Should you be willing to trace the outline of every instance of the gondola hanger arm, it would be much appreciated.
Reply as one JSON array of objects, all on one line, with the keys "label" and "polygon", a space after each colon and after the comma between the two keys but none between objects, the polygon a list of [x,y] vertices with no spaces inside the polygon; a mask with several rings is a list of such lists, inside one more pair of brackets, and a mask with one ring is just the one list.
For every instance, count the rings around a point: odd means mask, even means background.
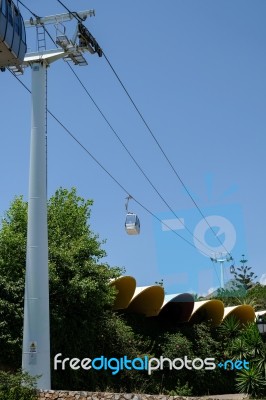
[{"label": "gondola hanger arm", "polygon": [[131,195],[128,195],[126,198],[125,209],[126,207],[126,212],[128,212],[128,208],[129,200],[133,198]]}]

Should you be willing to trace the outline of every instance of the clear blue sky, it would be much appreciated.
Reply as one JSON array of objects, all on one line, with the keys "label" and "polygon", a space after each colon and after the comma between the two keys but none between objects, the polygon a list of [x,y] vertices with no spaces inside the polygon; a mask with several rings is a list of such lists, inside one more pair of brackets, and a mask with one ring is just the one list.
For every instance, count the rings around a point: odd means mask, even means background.
[{"label": "clear blue sky", "polygon": [[[155,0],[64,1],[67,6],[76,11],[95,8],[96,16],[87,20],[85,24],[100,44],[180,176],[206,216],[214,215],[222,216],[232,223],[236,231],[236,243],[231,252],[238,263],[243,252],[260,280],[263,275],[266,282],[266,263],[265,259],[266,195],[264,180],[265,169],[266,31],[265,19],[266,3],[262,0],[166,0],[162,2]],[[171,232],[165,232],[157,222],[136,203],[132,202],[129,207],[139,215],[141,222],[141,234],[137,237],[128,236],[124,229],[126,195],[49,116],[48,126],[48,197],[60,186],[70,188],[74,185],[82,197],[94,199],[90,226],[102,239],[106,239],[107,262],[112,266],[124,266],[128,274],[135,276],[139,285],[147,285],[164,278],[167,292],[193,290],[205,293],[211,288],[219,285],[217,264],[215,271],[210,260]],[[48,69],[48,107],[135,198],[152,212],[164,219],[176,219],[133,163],[65,63],[59,60]],[[185,219],[186,226],[193,232],[201,218],[118,83],[105,59],[87,53],[88,67],[75,67],[76,72],[112,125],[150,179],[178,216]],[[7,209],[14,196],[22,194],[27,200],[28,184],[30,122],[30,96],[10,73],[0,73],[1,100],[1,177],[0,216]],[[40,16],[66,12],[56,1],[23,0],[30,9]],[[202,239],[213,248],[218,245],[210,231]],[[28,47],[35,51],[34,29],[28,31]],[[180,286],[178,282],[188,270],[191,278]],[[30,87],[30,68],[21,79]],[[75,23],[67,23],[67,33],[71,38]],[[180,229],[178,233],[194,243],[189,233]],[[20,7],[25,20],[31,16],[24,8]],[[200,285],[194,283],[199,280],[196,270],[200,268]],[[49,30],[53,36],[56,30],[51,26]],[[220,241],[227,240],[221,231]],[[227,263],[226,280],[230,276]],[[48,47],[55,47],[48,39]]]}]

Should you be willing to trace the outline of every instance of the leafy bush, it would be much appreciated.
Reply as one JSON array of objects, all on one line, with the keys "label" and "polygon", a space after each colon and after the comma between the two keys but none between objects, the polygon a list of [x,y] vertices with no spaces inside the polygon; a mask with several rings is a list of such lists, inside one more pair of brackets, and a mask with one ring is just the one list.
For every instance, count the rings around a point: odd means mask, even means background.
[{"label": "leafy bush", "polygon": [[187,381],[183,386],[180,382],[180,380],[178,380],[177,383],[177,385],[174,390],[170,390],[170,391],[166,393],[171,396],[191,396],[192,394],[192,388],[191,384],[189,385]]},{"label": "leafy bush", "polygon": [[0,400],[36,400],[37,398],[36,383],[36,379],[23,372],[18,372],[14,374],[9,372],[0,371]]}]

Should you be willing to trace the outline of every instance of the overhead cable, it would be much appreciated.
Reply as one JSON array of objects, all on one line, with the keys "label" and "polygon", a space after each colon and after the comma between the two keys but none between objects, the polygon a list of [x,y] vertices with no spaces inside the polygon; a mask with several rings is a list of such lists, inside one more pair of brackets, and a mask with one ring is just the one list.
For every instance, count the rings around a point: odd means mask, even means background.
[{"label": "overhead cable", "polygon": [[101,115],[107,124],[127,153],[148,182],[152,187],[157,194],[164,203],[177,219],[180,223],[189,233],[194,239],[209,251],[211,251],[210,250],[201,240],[197,238],[191,230],[184,224],[183,220],[179,218],[175,211],[173,209],[161,194],[144,171],[140,165],[126,146],[118,134],[102,111],[93,98],[84,84],[74,70],[72,66],[68,63],[67,63],[70,69],[90,99]]},{"label": "overhead cable", "polygon": [[[92,154],[68,128],[56,117],[54,113],[52,113],[48,108],[47,112],[65,131],[97,164],[127,195],[130,192],[102,165]],[[174,230],[166,223],[150,210],[139,201],[135,197],[131,195],[132,199],[142,208],[159,222],[167,228],[168,230],[173,232],[177,236],[188,244],[192,247],[197,250],[196,246]],[[11,73],[30,94],[31,91],[15,74]],[[205,256],[209,257],[209,255],[201,251]]]},{"label": "overhead cable", "polygon": [[149,132],[154,140],[167,161],[169,165],[180,182],[188,195],[205,221],[207,225],[208,225],[212,232],[215,237],[226,251],[229,255],[230,254],[220,239],[216,234],[212,227],[203,213],[195,200],[186,186],[184,182],[179,175],[168,157],[162,147],[152,130],[148,124],[131,96],[122,81],[109,60],[106,55],[104,51],[103,50],[103,55],[112,71],[119,82],[130,101],[140,117]]},{"label": "overhead cable", "polygon": [[[98,110],[101,114],[125,149],[151,185],[157,193],[167,206],[174,214],[183,226],[184,225],[182,220],[178,217],[172,209],[154,186],[147,176],[133,157],[120,138],[114,130],[100,109],[92,98],[89,93],[87,93],[93,102]],[[133,198],[137,203],[165,226],[183,240],[185,241],[193,247],[196,248],[193,244],[180,235],[166,224],[162,221],[154,214],[144,206],[135,199]],[[87,151],[84,147],[67,129],[48,109],[48,113],[67,131],[67,133],[71,135],[73,139],[77,141],[83,149]],[[81,24],[82,18],[76,13],[71,11],[59,0],[57,1],[66,8],[68,12],[72,14],[77,20]],[[193,234],[188,228],[184,226],[187,231],[200,243],[207,249],[209,250],[205,244],[204,244],[196,237]],[[37,18],[40,18],[26,6],[19,0],[18,0],[31,14]],[[120,185],[118,181],[113,178],[95,158],[88,152],[88,153],[108,174]],[[46,28],[47,27],[43,26],[46,32],[54,44],[57,45]],[[26,87],[18,78],[14,75],[19,81],[22,85]],[[101,53],[100,56],[103,54],[102,49],[99,47]],[[136,106],[132,99],[131,99],[135,107],[136,109]],[[209,255],[201,251],[208,257]],[[216,269],[215,270],[216,274],[219,280]],[[121,83],[125,90],[126,90],[124,86],[121,81]],[[144,122],[145,121],[141,114],[140,114]],[[75,74],[78,80],[80,78]],[[87,90],[84,86],[84,90],[87,92]],[[70,68],[74,71],[68,63]],[[82,82],[80,81],[81,85],[83,86]],[[117,74],[118,79],[120,79]],[[126,190],[123,188],[124,192]],[[126,191],[127,195],[129,193]],[[209,222],[206,220],[207,224]],[[208,224],[211,229],[210,225]]]},{"label": "overhead cable", "polygon": [[[104,57],[115,76],[122,87],[127,96],[140,117],[149,132],[154,140],[170,166],[176,176],[188,195],[195,206],[217,240],[222,246],[229,255],[230,253],[225,247],[223,243],[217,235],[198,205],[185,184],[176,170],[168,157],[162,147],[152,130],[146,121],[143,115],[140,111],[136,104],[123,83],[118,74],[115,70],[113,66],[103,50],[101,48],[101,53]],[[71,12],[65,5],[61,0],[57,0],[67,11],[71,13]],[[77,21],[79,19],[76,17]]]}]

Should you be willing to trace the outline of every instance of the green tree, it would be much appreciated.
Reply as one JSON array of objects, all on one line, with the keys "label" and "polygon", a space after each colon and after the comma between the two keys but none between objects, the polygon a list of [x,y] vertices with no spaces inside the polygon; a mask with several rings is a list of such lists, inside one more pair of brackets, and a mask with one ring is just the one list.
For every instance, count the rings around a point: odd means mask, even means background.
[{"label": "green tree", "polygon": [[256,305],[256,309],[265,310],[266,308],[266,285],[263,285],[259,283],[258,283],[255,285],[250,289],[248,291],[246,296],[248,300],[253,300]]},{"label": "green tree", "polygon": [[240,331],[238,336],[230,342],[229,341],[227,353],[230,358],[237,359],[246,359],[251,360],[255,358],[260,355],[262,346],[263,346],[263,342],[260,334],[257,327],[256,323],[249,323]]},{"label": "green tree", "polygon": [[0,371],[0,400],[37,400],[38,396],[37,397],[36,382],[36,377],[30,377],[27,373],[19,371],[17,373],[13,373],[2,371]]},{"label": "green tree", "polygon": [[246,290],[243,289],[245,288],[240,287],[236,287],[235,283],[233,281],[232,287],[229,289],[222,289],[218,288],[217,293],[213,298],[220,300],[223,302],[225,307],[228,306],[239,305],[239,299],[244,299],[246,295]]},{"label": "green tree", "polygon": [[242,258],[240,261],[241,264],[238,268],[237,266],[235,270],[233,273],[237,288],[238,287],[242,287],[246,290],[250,289],[254,284],[254,281],[257,277],[253,271],[251,271],[252,268],[246,265],[246,264],[248,260],[244,258],[246,257],[242,254]]},{"label": "green tree", "polygon": [[[211,323],[201,323],[193,325],[190,329],[191,340],[193,344],[193,349],[195,356],[204,359],[210,357],[212,357],[219,362],[224,352],[223,341],[219,341],[219,337],[216,328],[212,328]],[[213,370],[209,370],[201,369],[193,372],[194,377],[193,382],[194,394],[197,395],[201,394],[203,395],[208,393],[212,394],[225,393],[226,389],[230,393],[232,384],[231,377],[227,376],[226,371],[217,368]],[[204,382],[204,387],[202,386],[202,382]]]},{"label": "green tree", "polygon": [[[177,358],[213,357],[218,361],[223,360],[227,349],[231,358],[243,358],[247,350],[251,358],[251,366],[257,362],[259,372],[252,377],[240,376],[240,386],[249,379],[256,385],[265,374],[265,354],[262,350],[260,338],[254,329],[241,327],[237,321],[226,318],[221,327],[213,330],[209,324],[179,324],[173,319],[163,323],[159,318],[146,318],[140,315],[112,312],[112,306],[116,291],[109,284],[110,280],[120,275],[122,271],[118,268],[110,268],[103,260],[106,254],[102,247],[104,243],[91,229],[89,222],[93,203],[78,196],[75,189],[69,190],[60,188],[48,202],[49,260],[52,361],[55,354],[62,353],[64,357],[92,358],[102,356],[119,358],[127,355],[131,359],[142,356]],[[0,235],[0,340],[1,349],[0,369],[16,369],[20,367],[21,357],[23,305],[26,251],[27,205],[21,197],[16,197],[2,220]],[[198,370],[171,370],[166,366],[163,371],[157,369],[149,376],[143,371],[125,370],[114,376],[108,371],[56,371],[52,371],[52,382],[53,388],[92,390],[106,390],[132,392],[195,394],[220,393],[232,393],[235,377],[234,372],[216,368],[212,371]],[[265,290],[257,285],[247,291],[251,299],[257,300],[257,294],[261,299]]]},{"label": "green tree", "polygon": [[265,346],[262,340],[261,336],[255,323],[249,323],[248,325],[244,326],[238,334],[232,341],[228,341],[226,346],[227,348],[226,352],[227,358],[233,359],[246,359],[249,363],[249,369],[245,369],[237,372],[235,386],[238,391],[247,393],[253,397],[262,396],[260,395],[266,394],[265,378],[266,370],[266,363]]},{"label": "green tree", "polygon": [[23,307],[24,285],[24,277],[26,253],[27,208],[27,204],[23,202],[22,197],[17,197],[14,201],[2,220],[0,235],[0,345],[1,349],[0,360],[0,366],[3,368],[7,366],[15,368],[20,367],[21,357],[21,341],[22,329]]},{"label": "green tree", "polygon": [[[186,356],[190,359],[194,359],[193,347],[193,343],[186,337],[182,333],[179,332],[175,333],[164,333],[160,339],[161,345],[161,354],[164,358],[172,360],[176,358],[183,358]],[[168,391],[175,390],[183,388],[190,379],[188,370],[184,369],[178,370],[171,370],[168,366],[166,361],[165,366],[163,373],[163,383],[164,391]],[[157,376],[157,380],[159,381],[162,375],[161,371],[154,371],[154,376],[158,375]],[[189,389],[193,390],[193,384],[191,384]]]},{"label": "green tree", "polygon": [[19,371],[17,373],[13,374],[9,372],[0,371],[0,400],[37,400],[36,382],[36,378],[30,376],[26,373]]},{"label": "green tree", "polygon": [[[101,247],[103,243],[91,230],[89,223],[92,201],[84,199],[78,196],[75,189],[69,190],[60,188],[48,202],[49,271],[50,281],[51,357],[59,352],[68,357],[96,356],[101,354],[103,346],[111,348],[112,342],[111,335],[107,341],[99,334],[99,330],[103,329],[107,332],[107,325],[115,316],[111,309],[115,294],[114,289],[109,285],[110,279],[114,278],[121,274],[121,268],[111,268],[100,260],[107,254]],[[0,232],[0,307],[1,318],[0,327],[0,343],[1,347],[0,366],[15,369],[20,367],[21,357],[23,304],[26,251],[27,205],[21,197],[17,197],[13,202],[2,220],[2,224]],[[53,373],[53,386],[80,388],[79,384],[84,377],[80,374],[71,373]],[[91,382],[86,375],[87,386],[96,387],[98,383],[96,378],[91,373]],[[110,335],[114,332],[114,324],[110,323]]]}]

